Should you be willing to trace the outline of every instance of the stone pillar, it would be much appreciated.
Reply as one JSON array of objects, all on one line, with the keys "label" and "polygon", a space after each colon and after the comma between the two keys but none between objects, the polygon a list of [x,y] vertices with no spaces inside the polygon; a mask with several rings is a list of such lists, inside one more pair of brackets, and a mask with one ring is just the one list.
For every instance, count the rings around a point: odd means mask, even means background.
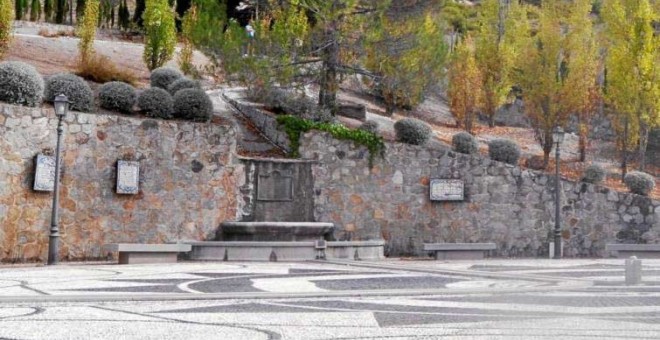
[{"label": "stone pillar", "polygon": [[632,256],[628,259],[626,259],[625,266],[625,281],[626,285],[636,285],[641,284],[642,278],[642,261],[635,256]]}]

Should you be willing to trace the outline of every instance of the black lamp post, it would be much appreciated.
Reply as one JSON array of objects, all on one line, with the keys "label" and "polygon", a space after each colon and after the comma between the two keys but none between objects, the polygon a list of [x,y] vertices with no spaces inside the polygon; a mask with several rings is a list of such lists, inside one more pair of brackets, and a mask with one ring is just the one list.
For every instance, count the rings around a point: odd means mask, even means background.
[{"label": "black lamp post", "polygon": [[554,259],[561,259],[561,248],[560,204],[560,146],[564,139],[565,132],[561,127],[557,126],[553,130],[553,139],[556,146],[556,169],[555,192],[555,217],[554,240]]},{"label": "black lamp post", "polygon": [[53,193],[53,198],[51,220],[51,225],[49,239],[48,260],[47,265],[54,265],[58,263],[59,243],[59,203],[60,162],[61,144],[61,139],[63,131],[62,124],[62,120],[68,112],[69,103],[68,99],[65,95],[61,94],[56,96],[54,102],[55,113],[58,119],[57,134],[57,141],[55,155],[55,171]]}]

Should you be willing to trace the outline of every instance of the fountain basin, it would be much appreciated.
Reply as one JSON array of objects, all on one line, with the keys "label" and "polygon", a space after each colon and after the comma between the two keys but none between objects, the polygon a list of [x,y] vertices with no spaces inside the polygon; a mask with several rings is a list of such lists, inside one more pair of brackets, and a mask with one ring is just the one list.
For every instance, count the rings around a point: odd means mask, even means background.
[{"label": "fountain basin", "polygon": [[220,241],[303,241],[330,240],[334,229],[334,224],[325,222],[223,222],[221,225],[221,235],[217,235]]}]

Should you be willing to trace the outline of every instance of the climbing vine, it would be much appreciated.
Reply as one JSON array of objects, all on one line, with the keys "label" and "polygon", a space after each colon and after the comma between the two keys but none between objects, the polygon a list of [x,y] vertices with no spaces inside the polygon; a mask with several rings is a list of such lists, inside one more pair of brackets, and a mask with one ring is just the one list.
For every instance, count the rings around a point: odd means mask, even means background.
[{"label": "climbing vine", "polygon": [[300,135],[311,130],[317,130],[330,133],[335,138],[341,140],[348,140],[352,141],[356,144],[364,146],[369,150],[369,167],[372,167],[376,154],[383,158],[385,150],[385,145],[382,138],[374,133],[368,131],[357,129],[351,129],[339,124],[316,122],[289,115],[277,116],[277,123],[283,127],[289,138],[291,149],[291,157],[299,157]]}]

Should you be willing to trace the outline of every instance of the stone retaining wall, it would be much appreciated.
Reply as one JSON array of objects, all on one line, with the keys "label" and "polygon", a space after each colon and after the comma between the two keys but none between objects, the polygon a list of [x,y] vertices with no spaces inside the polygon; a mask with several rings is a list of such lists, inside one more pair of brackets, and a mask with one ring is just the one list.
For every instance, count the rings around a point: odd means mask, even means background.
[{"label": "stone retaining wall", "polygon": [[[64,126],[63,171],[61,185],[61,242],[60,255],[62,259],[85,259],[102,257],[101,246],[106,243],[119,242],[161,243],[182,240],[204,240],[212,237],[221,221],[237,219],[241,205],[237,200],[237,188],[245,176],[242,164],[232,165],[231,158],[235,151],[235,133],[232,127],[224,125],[134,118],[124,116],[76,113],[67,115]],[[0,261],[43,260],[47,254],[52,194],[33,191],[34,157],[45,149],[55,147],[57,119],[50,108],[36,109],[0,104]],[[119,195],[115,193],[116,169],[117,159],[133,156],[140,163],[140,192],[136,195]]]},{"label": "stone retaining wall", "polygon": [[[319,160],[312,167],[315,183],[315,217],[317,221],[334,222],[339,228],[338,239],[365,240],[383,238],[387,240],[386,253],[390,255],[423,254],[422,247],[423,242],[495,242],[498,248],[493,255],[505,257],[546,257],[554,223],[554,177],[493,161],[486,157],[462,155],[441,147],[421,147],[402,144],[388,144],[385,158],[377,160],[372,170],[368,169],[368,151],[349,142],[336,140],[324,133],[308,133],[301,138],[301,154],[305,158]],[[605,256],[605,244],[615,242],[660,243],[660,202],[641,196],[618,192],[595,185],[562,181],[561,202],[564,253],[566,257]],[[429,183],[432,178],[464,179],[466,198],[465,202],[432,202],[429,198]]]}]

